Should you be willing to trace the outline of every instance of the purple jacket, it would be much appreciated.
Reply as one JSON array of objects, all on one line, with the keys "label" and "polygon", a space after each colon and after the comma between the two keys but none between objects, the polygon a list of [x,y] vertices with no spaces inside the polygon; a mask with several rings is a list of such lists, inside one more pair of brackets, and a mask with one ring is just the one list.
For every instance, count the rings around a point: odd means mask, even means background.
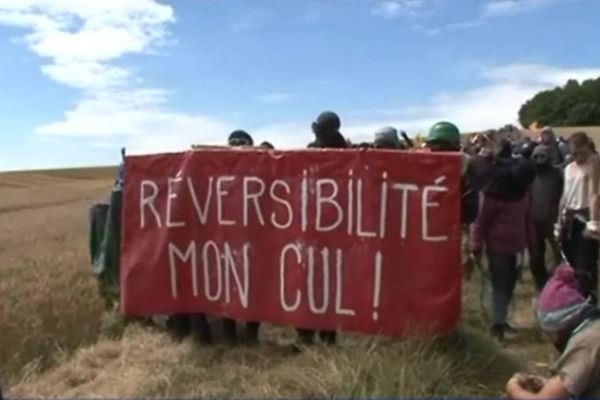
[{"label": "purple jacket", "polygon": [[522,199],[515,201],[502,201],[481,193],[480,211],[477,218],[472,227],[472,244],[474,252],[482,249],[482,245],[485,245],[487,251],[516,254],[524,250],[527,242],[529,201],[529,194],[526,194]]}]

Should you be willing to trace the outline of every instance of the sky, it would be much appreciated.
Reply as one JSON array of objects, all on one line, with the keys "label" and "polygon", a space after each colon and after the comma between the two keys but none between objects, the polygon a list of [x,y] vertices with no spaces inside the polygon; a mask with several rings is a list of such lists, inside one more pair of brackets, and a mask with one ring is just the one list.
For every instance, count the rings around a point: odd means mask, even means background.
[{"label": "sky", "polygon": [[425,131],[437,120],[451,120],[463,131],[486,129],[517,122],[518,107],[538,91],[564,84],[569,79],[583,80],[600,76],[599,0],[0,0],[0,170],[106,165],[119,163],[121,146],[133,154],[186,150],[193,144],[225,144],[229,132],[244,128],[259,142],[267,139],[278,148],[304,147],[312,139],[310,124],[322,110],[335,110],[342,119],[342,133],[355,142],[371,140],[375,129],[389,124],[412,134]]}]

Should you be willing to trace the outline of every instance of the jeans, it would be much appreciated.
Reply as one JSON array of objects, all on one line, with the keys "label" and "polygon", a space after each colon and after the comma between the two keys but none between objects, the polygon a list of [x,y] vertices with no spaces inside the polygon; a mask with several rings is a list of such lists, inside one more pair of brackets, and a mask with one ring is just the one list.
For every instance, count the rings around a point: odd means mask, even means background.
[{"label": "jeans", "polygon": [[503,253],[488,251],[488,260],[492,286],[493,306],[492,312],[494,325],[501,325],[507,323],[508,311],[518,277],[517,258],[517,254]]},{"label": "jeans", "polygon": [[528,244],[530,259],[530,268],[537,291],[540,292],[543,288],[547,280],[549,275],[546,264],[546,246],[549,242],[552,251],[552,255],[554,259],[555,266],[559,264],[561,259],[559,246],[554,236],[553,226],[545,222],[534,222],[532,228],[532,234]]},{"label": "jeans", "polygon": [[584,237],[585,224],[574,217],[566,227],[561,240],[564,252],[567,259],[576,272],[580,291],[584,297],[590,296],[594,304],[597,304],[598,270],[599,244],[597,240]]}]

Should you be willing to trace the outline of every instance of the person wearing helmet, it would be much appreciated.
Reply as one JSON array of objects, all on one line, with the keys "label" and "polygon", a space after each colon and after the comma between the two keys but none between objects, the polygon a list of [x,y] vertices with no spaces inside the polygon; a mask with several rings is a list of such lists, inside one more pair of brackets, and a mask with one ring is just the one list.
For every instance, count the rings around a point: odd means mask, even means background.
[{"label": "person wearing helmet", "polygon": [[339,116],[335,113],[331,111],[324,111],[317,117],[316,121],[312,123],[312,130],[315,136],[315,141],[308,145],[309,148],[349,148],[346,140],[339,131],[341,127],[341,122]]},{"label": "person wearing helmet", "polygon": [[382,149],[399,149],[402,145],[400,139],[399,139],[397,130],[391,126],[387,126],[382,128],[375,132],[375,135],[373,145],[375,148]]},{"label": "person wearing helmet", "polygon": [[241,130],[235,130],[229,135],[228,140],[228,145],[234,147],[249,146],[253,146],[254,144],[253,138],[245,131]]},{"label": "person wearing helmet", "polygon": [[263,141],[259,146],[260,148],[268,150],[272,150],[276,148],[271,143],[267,141]]},{"label": "person wearing helmet", "polygon": [[456,125],[445,121],[434,124],[430,129],[426,141],[426,147],[433,151],[459,151],[461,146],[461,139],[460,132]]},{"label": "person wearing helmet", "polygon": [[[312,124],[312,130],[315,136],[315,140],[308,145],[308,148],[349,148],[348,143],[344,137],[339,131],[341,127],[341,122],[339,116],[335,113],[331,111],[323,111]],[[298,337],[293,347],[297,350],[300,349],[299,345],[309,345],[314,343],[315,330],[297,328]],[[320,339],[325,343],[331,345],[336,343],[337,333],[334,331],[327,331],[323,330],[318,332]]]},{"label": "person wearing helmet", "polygon": [[[236,130],[231,133],[228,138],[228,144],[232,147],[250,147],[254,146],[254,140],[250,134],[243,130]],[[253,346],[259,344],[259,338],[260,322],[250,321],[246,323],[246,333],[245,340],[247,344]],[[236,321],[230,318],[223,318],[222,321],[224,334],[227,341],[233,344],[237,343],[237,325]],[[266,149],[270,149],[274,148],[269,142],[263,142],[259,147]]]},{"label": "person wearing helmet", "polygon": [[[464,224],[469,224],[473,222],[477,216],[479,199],[478,198],[478,192],[474,184],[474,178],[473,163],[468,155],[462,153],[461,176],[461,190],[462,194],[461,209],[461,222]],[[439,152],[458,152],[461,148],[461,136],[458,127],[450,122],[443,121],[435,124],[431,127],[425,141],[427,147],[430,151]]]}]

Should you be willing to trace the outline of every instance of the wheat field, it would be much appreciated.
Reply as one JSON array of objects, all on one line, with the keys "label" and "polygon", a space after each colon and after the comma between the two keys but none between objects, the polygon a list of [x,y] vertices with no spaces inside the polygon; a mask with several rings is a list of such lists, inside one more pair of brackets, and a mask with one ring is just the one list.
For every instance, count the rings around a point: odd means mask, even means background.
[{"label": "wheat field", "polygon": [[0,174],[0,368],[0,383],[5,394],[17,397],[59,396],[64,397],[219,396],[258,397],[471,396],[501,396],[505,381],[520,368],[540,369],[551,360],[552,353],[535,329],[530,305],[531,283],[526,281],[519,286],[515,322],[524,328],[519,338],[502,349],[488,341],[485,325],[480,316],[477,278],[465,285],[463,321],[459,333],[445,338],[393,340],[342,334],[340,345],[333,347],[315,346],[299,354],[290,354],[288,347],[272,344],[293,337],[295,332],[288,328],[267,326],[260,332],[265,343],[256,348],[199,345],[189,339],[179,342],[157,328],[133,323],[126,325],[115,312],[105,311],[91,271],[88,248],[88,211],[91,204],[108,199],[115,168],[97,168]]}]

